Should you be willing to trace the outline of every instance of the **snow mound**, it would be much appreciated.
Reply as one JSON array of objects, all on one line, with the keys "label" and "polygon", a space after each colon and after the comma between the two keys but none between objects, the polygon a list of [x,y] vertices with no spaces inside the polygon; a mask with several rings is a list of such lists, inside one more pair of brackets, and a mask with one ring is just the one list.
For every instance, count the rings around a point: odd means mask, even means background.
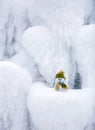
[{"label": "snow mound", "polygon": [[28,130],[28,115],[27,111],[26,100],[27,92],[28,92],[32,82],[32,78],[26,70],[13,63],[9,62],[0,62],[0,130]]},{"label": "snow mound", "polygon": [[88,89],[74,90],[70,89],[66,91],[60,92],[55,91],[53,88],[48,88],[48,86],[46,84],[39,82],[33,84],[30,92],[28,96],[28,101],[27,99],[29,111],[31,116],[30,116],[32,124],[34,125],[35,129],[44,130],[76,130],[74,129],[81,130],[85,130],[83,129],[90,130],[94,130],[94,128],[92,128],[95,120],[94,119],[94,105],[93,89]]}]

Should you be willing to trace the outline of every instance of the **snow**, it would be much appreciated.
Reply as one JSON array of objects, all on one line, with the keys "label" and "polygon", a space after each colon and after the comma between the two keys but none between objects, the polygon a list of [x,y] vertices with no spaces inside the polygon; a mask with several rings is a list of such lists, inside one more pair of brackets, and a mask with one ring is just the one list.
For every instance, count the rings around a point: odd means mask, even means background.
[{"label": "snow", "polygon": [[[33,51],[33,54],[40,51],[36,49],[40,49],[43,44],[45,51],[43,56],[38,55],[32,59],[36,61],[36,65],[40,74],[46,82],[50,84],[50,86],[53,86],[53,80],[55,73],[61,69],[65,71],[67,79],[67,84],[71,87],[69,88],[73,88],[76,71],[76,66],[73,52],[72,41],[72,36],[80,26],[84,24],[89,22],[93,18],[89,16],[94,14],[94,1],[92,0],[72,0],[74,1],[66,0],[54,0],[50,1],[46,0],[19,0],[12,0],[14,1],[6,0],[2,0],[0,6],[0,18],[1,16],[0,25],[0,58],[1,60],[7,57],[9,58],[17,54],[19,49],[22,50],[22,48],[20,48],[21,44],[22,35],[23,33],[27,28],[32,26],[33,32],[37,33],[37,27],[35,32],[34,30],[35,26],[43,26],[47,29],[42,29],[45,34],[42,36],[46,38],[47,42],[45,43],[40,44],[40,48],[35,45],[36,51]],[[34,37],[33,33],[32,32],[33,37],[32,38],[31,36],[32,40],[37,37],[40,40],[42,40],[36,33]],[[24,43],[25,50],[26,49],[30,47],[30,45]],[[31,40],[28,36],[28,38],[31,43]],[[54,38],[50,38],[51,37],[52,34]],[[50,65],[51,61],[52,63],[51,68]],[[50,39],[53,39],[53,41],[49,40]],[[49,38],[48,40],[48,37],[47,39],[49,33]],[[49,49],[51,51],[48,51],[48,47]],[[40,30],[42,33],[41,27]],[[44,51],[42,50],[40,53]],[[48,71],[46,71],[47,69],[48,67]],[[47,49],[45,47],[46,45]],[[23,56],[22,57],[24,60]],[[25,62],[28,60],[24,61]]]},{"label": "snow", "polygon": [[29,128],[28,111],[27,112],[26,100],[27,94],[32,83],[32,78],[28,72],[26,70],[19,66],[13,63],[9,62],[0,62],[0,130],[28,130]]},{"label": "snow", "polygon": [[[41,74],[43,78],[44,76],[45,81],[51,85],[49,86],[53,86],[54,82],[54,78],[56,73],[60,70],[64,70],[66,74],[67,80],[67,84],[71,84],[68,86],[72,87],[71,83],[72,83],[74,79],[75,70],[70,70],[71,67],[72,69],[73,62],[74,62],[72,58],[72,64],[71,62],[69,58],[70,58],[69,53],[68,54],[69,49],[64,45],[63,47],[63,45],[59,43],[59,45],[57,44],[52,31],[51,29],[45,26],[33,26],[35,27],[30,28],[24,32],[23,36],[22,45],[33,58],[37,65],[40,73],[40,76]],[[70,75],[72,75],[72,79],[71,81]]]},{"label": "snow", "polygon": [[94,110],[94,99],[93,95],[95,94],[93,91],[95,91],[95,89],[87,88],[89,89],[81,89],[79,90],[69,89],[62,92],[63,91],[55,91],[54,88],[50,88],[45,84],[41,82],[35,82],[33,85],[32,83],[32,87],[29,93],[27,101],[28,106],[31,117],[30,118],[35,130],[64,130],[76,130],[74,129],[81,130],[85,130],[83,129],[90,130],[94,130],[94,126],[92,125],[95,121],[95,117],[93,115],[95,111]]},{"label": "snow", "polygon": [[[94,102],[95,96],[95,90],[94,86],[95,82],[94,80],[95,74],[93,69],[95,64],[94,63],[95,56],[93,52],[94,52],[95,48],[94,47],[94,40],[95,26],[94,24],[92,25],[82,26],[78,28],[76,34],[72,35],[72,39],[68,45],[64,44],[62,41],[58,43],[55,38],[54,34],[51,28],[44,26],[35,26],[25,31],[23,37],[22,45],[33,58],[38,67],[40,73],[44,78],[47,84],[48,83],[50,84],[48,85],[43,83],[37,82],[33,84],[27,100],[31,123],[31,129],[38,130],[46,130],[44,129],[51,130],[55,129],[58,130],[73,130],[77,128],[77,130],[93,130],[95,129],[94,124],[95,126],[95,112],[94,110],[95,106]],[[64,70],[66,73],[66,78],[70,80],[66,82],[71,89],[73,87],[68,83],[73,81],[75,77],[74,73],[79,72],[82,80],[82,84],[81,88],[83,89],[78,90],[68,89],[67,91],[59,92],[54,91],[54,88],[49,88],[50,86],[54,86],[54,77],[56,73],[60,69]],[[59,40],[61,38],[60,34],[59,36]]]},{"label": "snow", "polygon": [[39,73],[38,68],[36,64],[33,59],[26,50],[22,48],[18,53],[10,58],[10,61],[19,65],[25,68],[26,70],[27,68],[27,71],[31,74],[32,78],[34,81],[37,80],[42,80],[42,79]]},{"label": "snow", "polygon": [[80,28],[79,29],[74,38],[73,39],[73,46],[75,53],[73,53],[77,56],[75,57],[79,67],[79,70],[81,74],[83,83],[82,87],[94,87],[95,83],[94,76],[95,78],[95,71],[94,67],[95,63],[95,56],[94,52],[95,48],[95,36],[94,38],[95,32],[95,24],[91,24],[93,25],[87,25],[83,26]]},{"label": "snow", "polygon": [[[0,60],[7,60],[15,63],[6,62],[0,63],[0,126],[0,130],[30,130],[30,127],[36,130],[75,130],[94,130],[93,126],[95,126],[95,112],[93,112],[95,107],[94,104],[95,95],[94,90],[95,81],[94,79],[95,75],[95,71],[94,67],[95,63],[95,56],[94,52],[95,48],[95,41],[94,37],[95,33],[95,24],[89,25],[87,24],[95,23],[95,0],[50,0],[52,1],[44,0],[0,0]],[[54,78],[56,73],[61,70],[64,70],[66,78],[67,78],[66,83],[70,88],[74,88],[75,84],[75,79],[80,81],[77,84],[77,89],[80,82],[80,88],[84,88],[79,90],[75,90],[69,89],[68,91],[58,92],[54,91],[54,89],[49,87],[54,87]],[[31,80],[36,81],[42,81],[46,83],[46,84],[40,82],[32,84]],[[27,110],[26,99],[27,99],[29,112]],[[32,87],[29,93],[30,87]],[[31,120],[30,123],[29,116]]]},{"label": "snow", "polygon": [[[30,28],[24,32],[23,37],[22,45],[33,58],[33,59],[36,63],[38,67],[40,73],[44,78],[47,82],[52,83],[54,76],[53,71],[54,73],[55,68],[53,67],[54,65],[53,61],[54,55],[55,54],[51,54],[54,52],[53,44],[54,45],[53,41],[53,37],[52,34],[48,28],[43,26],[35,26],[31,28]],[[51,62],[51,66],[50,64]],[[48,78],[48,82],[47,80]],[[47,68],[49,69],[46,69]]]},{"label": "snow", "polygon": [[[93,77],[95,76],[93,68],[95,63],[94,61],[95,57],[94,50],[95,49],[94,44],[95,39],[94,38],[95,28],[95,24],[91,24],[93,25],[88,25],[82,26],[77,30],[76,35],[75,33],[72,37],[72,41],[71,39],[70,44],[72,45],[68,46],[62,42],[56,43],[56,41],[54,35],[54,34],[50,28],[45,26],[35,26],[30,28],[24,32],[23,38],[22,45],[33,58],[38,67],[40,75],[44,78],[46,82],[50,84],[50,86],[53,86],[54,82],[54,78],[56,73],[60,70],[64,70],[67,79],[66,82],[70,88],[73,88],[74,86],[75,75],[77,72],[78,71],[79,72],[82,79],[82,87],[94,86],[95,82],[94,83]],[[89,66],[85,66],[88,64],[89,64]]]},{"label": "snow", "polygon": [[21,39],[22,33],[23,35],[24,30],[31,26],[38,25],[45,25],[51,28],[55,34],[55,37],[57,41],[60,33],[64,39],[67,40],[69,34],[71,35],[72,30],[76,30],[77,27],[84,24],[85,23],[89,23],[89,21],[94,22],[95,22],[95,21],[92,17],[94,17],[94,1],[92,0],[72,0],[74,1],[66,0],[54,0],[50,1],[46,0],[21,0],[12,0],[14,1],[8,0],[0,0],[0,19],[1,17],[0,24],[0,49],[2,53],[0,54],[1,58],[5,56],[10,57],[17,53],[17,48],[14,46],[19,45],[20,45]]}]

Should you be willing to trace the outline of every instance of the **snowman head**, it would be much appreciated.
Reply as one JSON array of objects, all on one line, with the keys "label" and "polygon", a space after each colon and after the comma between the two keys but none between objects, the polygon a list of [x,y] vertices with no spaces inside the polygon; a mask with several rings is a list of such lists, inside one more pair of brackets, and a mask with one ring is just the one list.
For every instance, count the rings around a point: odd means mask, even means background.
[{"label": "snowman head", "polygon": [[64,82],[64,78],[55,78],[55,83],[60,83]]}]

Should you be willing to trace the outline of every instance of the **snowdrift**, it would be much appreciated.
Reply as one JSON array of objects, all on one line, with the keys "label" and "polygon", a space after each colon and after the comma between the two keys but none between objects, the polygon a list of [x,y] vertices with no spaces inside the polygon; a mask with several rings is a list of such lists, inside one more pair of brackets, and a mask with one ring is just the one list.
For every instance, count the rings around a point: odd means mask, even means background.
[{"label": "snowdrift", "polygon": [[34,126],[34,130],[74,130],[94,130],[95,121],[94,112],[94,98],[93,96],[95,93],[93,93],[93,89],[87,89],[74,90],[70,89],[66,91],[60,92],[55,91],[53,88],[48,88],[48,86],[46,84],[39,82],[33,84],[30,92],[28,96],[28,101],[27,99],[29,111],[31,116],[30,115],[31,120],[31,124]]},{"label": "snowdrift", "polygon": [[27,94],[29,90],[30,86],[32,83],[32,78],[28,72],[24,69],[13,63],[7,62],[0,62],[0,130],[28,130],[29,125],[27,108],[26,104],[26,100]]}]

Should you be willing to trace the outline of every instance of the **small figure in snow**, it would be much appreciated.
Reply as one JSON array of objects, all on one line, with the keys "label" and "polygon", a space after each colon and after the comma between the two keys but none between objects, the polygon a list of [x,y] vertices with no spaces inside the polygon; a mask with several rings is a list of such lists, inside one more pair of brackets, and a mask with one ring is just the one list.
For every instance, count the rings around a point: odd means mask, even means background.
[{"label": "small figure in snow", "polygon": [[66,79],[64,75],[64,72],[63,71],[59,71],[55,76],[55,90],[60,90],[60,88],[65,89],[67,89],[68,88],[66,84],[64,82]]}]

